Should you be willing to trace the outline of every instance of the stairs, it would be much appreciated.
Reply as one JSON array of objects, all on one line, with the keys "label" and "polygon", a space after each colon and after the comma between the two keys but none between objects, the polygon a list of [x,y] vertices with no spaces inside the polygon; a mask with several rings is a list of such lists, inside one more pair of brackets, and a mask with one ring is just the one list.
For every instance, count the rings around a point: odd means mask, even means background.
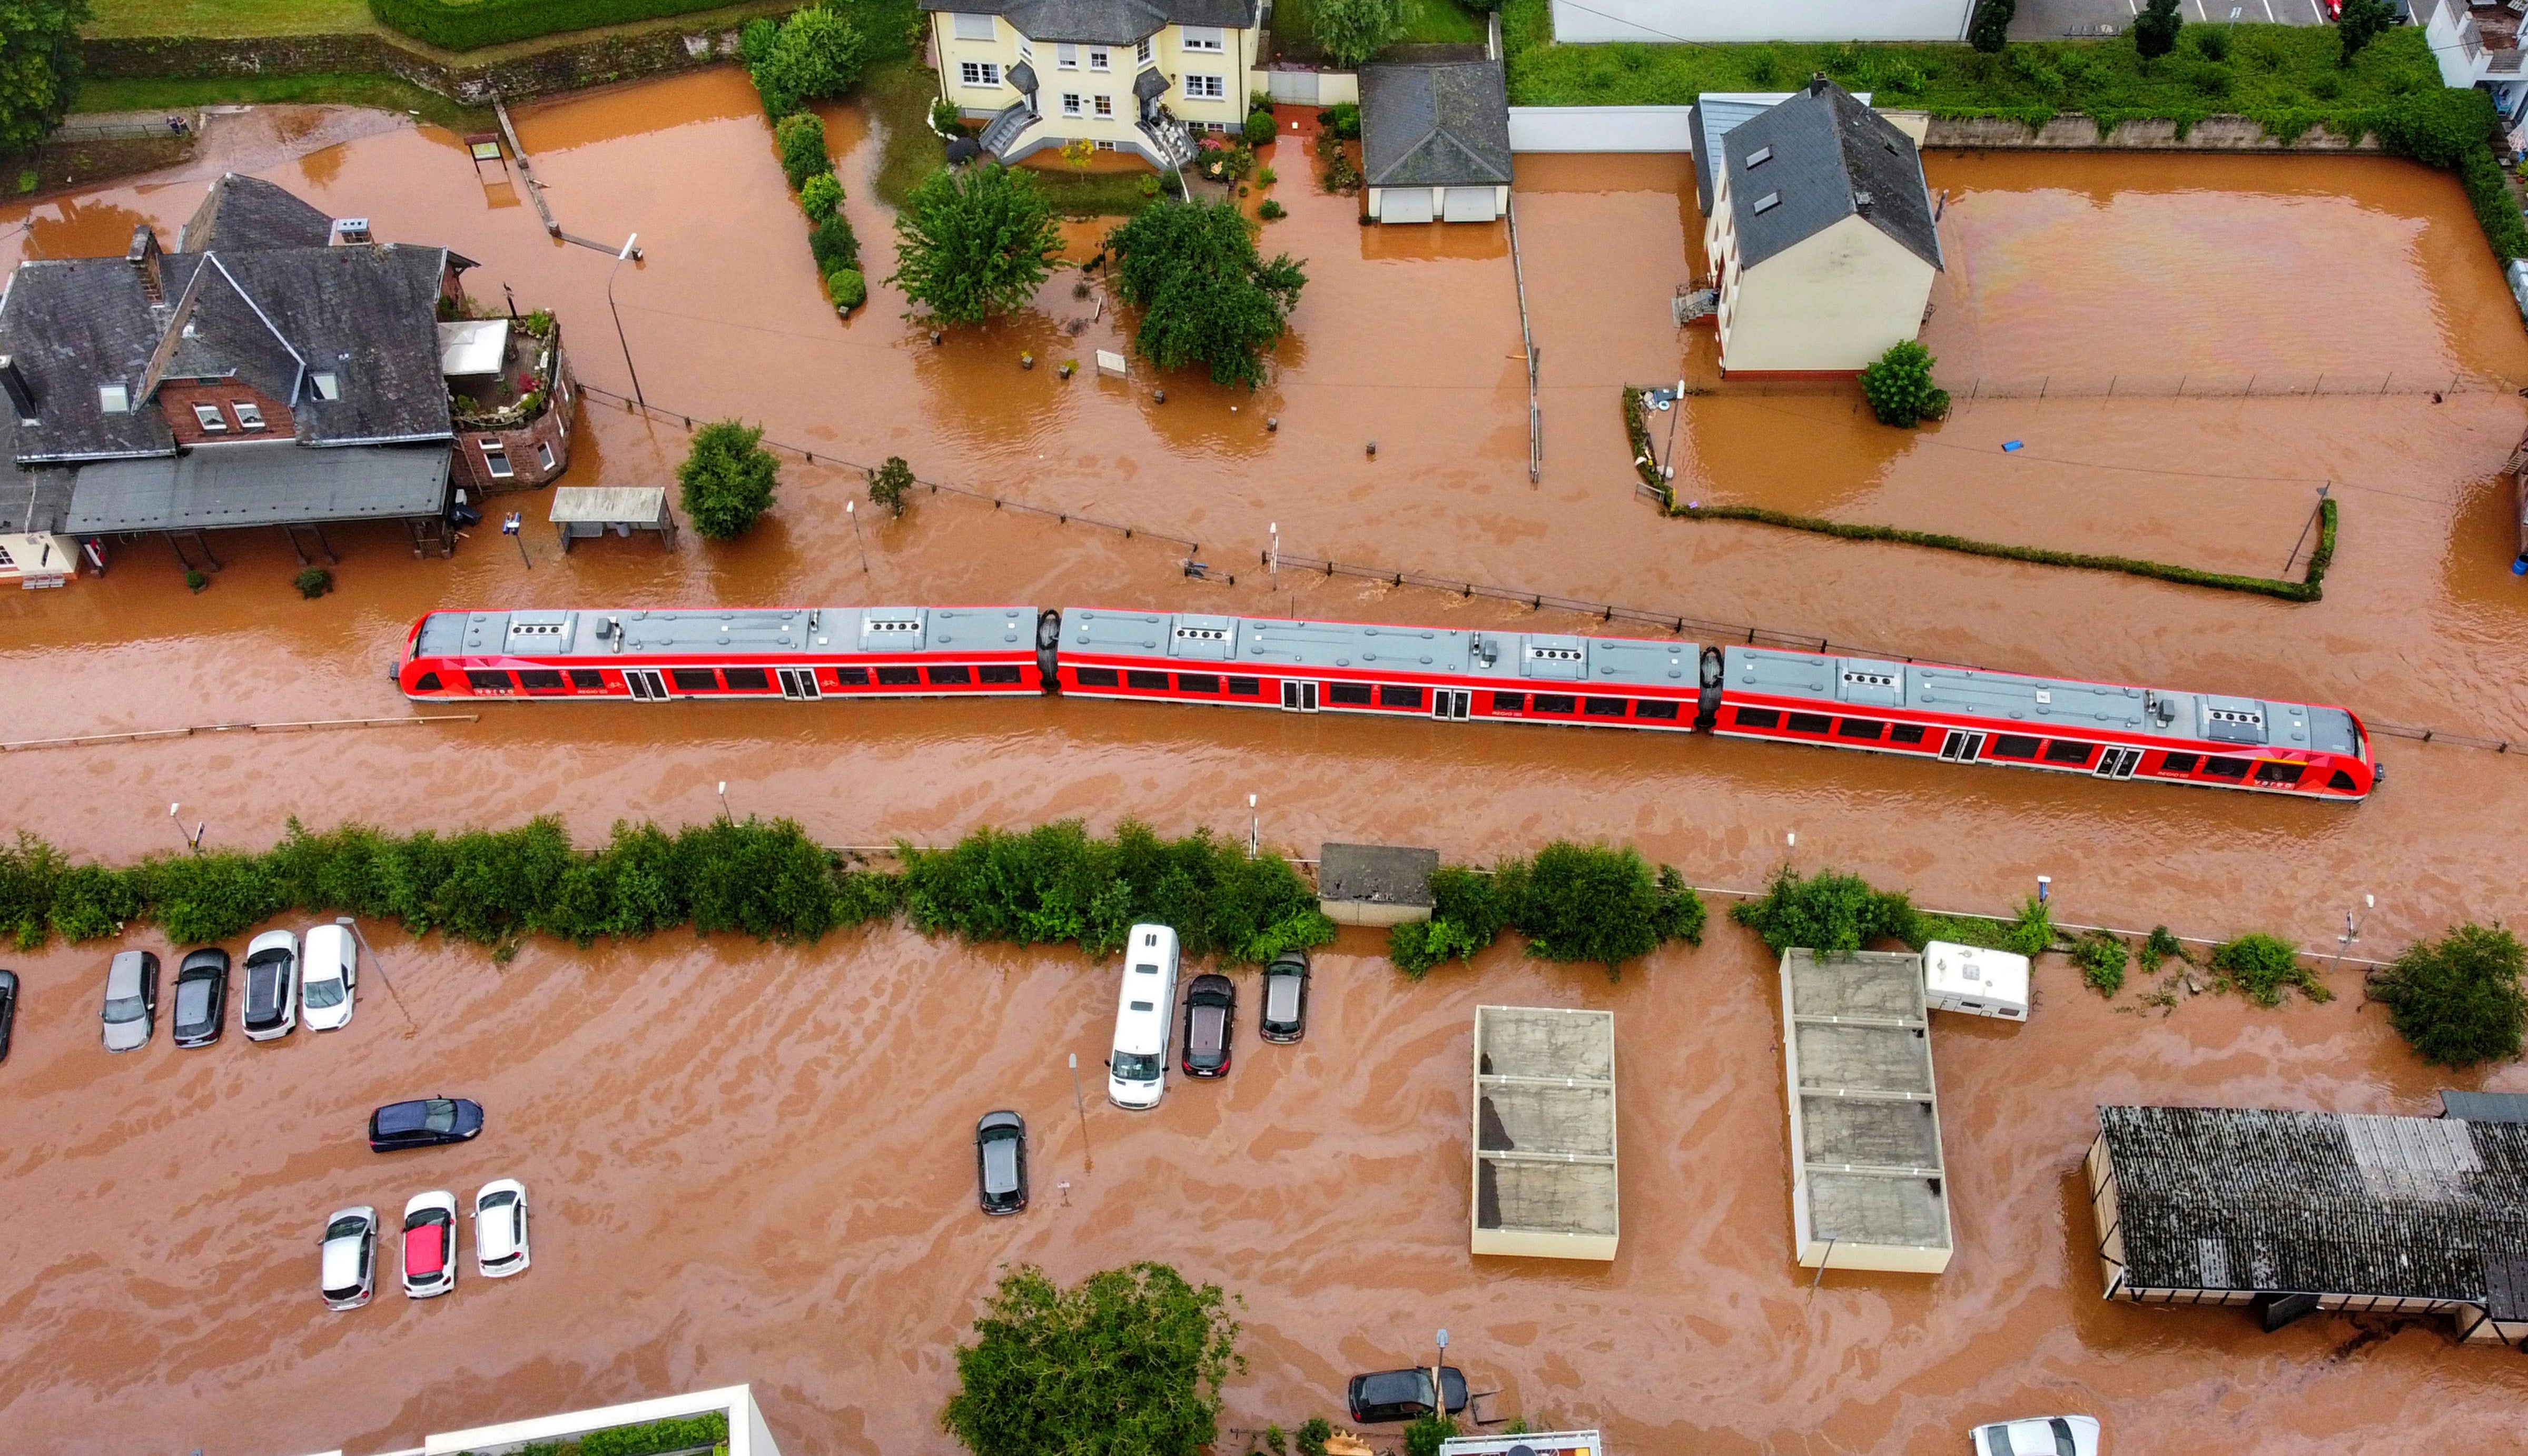
[{"label": "stairs", "polygon": [[1162,166],[1170,170],[1181,169],[1193,161],[1197,150],[1190,134],[1163,106],[1154,119],[1140,123],[1138,129],[1149,141]]},{"label": "stairs", "polygon": [[1036,119],[1035,113],[1024,99],[1010,104],[994,116],[979,134],[978,141],[983,150],[994,158],[1004,157]]},{"label": "stairs", "polygon": [[1681,287],[1672,300],[1672,313],[1677,327],[1682,328],[1717,313],[1717,290],[1712,288],[1705,288],[1689,291]]}]

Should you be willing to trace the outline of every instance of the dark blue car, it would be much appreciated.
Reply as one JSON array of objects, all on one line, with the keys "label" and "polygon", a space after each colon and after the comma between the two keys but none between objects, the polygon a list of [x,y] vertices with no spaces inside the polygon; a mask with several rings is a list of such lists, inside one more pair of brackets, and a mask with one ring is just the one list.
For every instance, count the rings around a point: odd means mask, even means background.
[{"label": "dark blue car", "polygon": [[372,1151],[384,1152],[463,1142],[479,1135],[485,1121],[482,1108],[471,1100],[441,1097],[389,1104],[376,1110],[369,1120],[368,1137]]}]

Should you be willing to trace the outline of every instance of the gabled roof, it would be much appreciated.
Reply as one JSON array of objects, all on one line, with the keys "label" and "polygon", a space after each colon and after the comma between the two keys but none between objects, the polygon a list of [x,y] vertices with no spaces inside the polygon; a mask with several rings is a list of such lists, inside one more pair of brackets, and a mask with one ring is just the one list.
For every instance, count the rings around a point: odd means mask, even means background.
[{"label": "gabled roof", "polygon": [[1066,41],[1115,45],[1132,44],[1172,24],[1248,29],[1256,24],[1259,0],[920,0],[924,11],[999,15],[1023,34],[1035,41]]},{"label": "gabled roof", "polygon": [[[1712,216],[1715,191],[1712,167],[1723,152],[1722,138],[1738,126],[1796,94],[1791,92],[1726,92],[1709,91],[1701,93],[1689,109],[1688,127],[1696,175],[1699,208],[1704,217]],[[1852,93],[1864,105],[1871,103],[1872,92]]]},{"label": "gabled roof", "polygon": [[1730,130],[1723,140],[1742,268],[1752,268],[1855,214],[1938,270],[1943,263],[1919,151],[1905,132],[1821,76],[1805,90]]},{"label": "gabled roof", "polygon": [[179,234],[177,251],[198,253],[216,248],[233,252],[258,249],[325,246],[332,240],[332,218],[275,183],[231,172],[214,181],[202,202]]},{"label": "gabled roof", "polygon": [[[39,424],[21,425],[16,410],[0,406],[0,442],[6,442],[10,458],[24,462],[165,453],[173,448],[173,438],[158,411],[143,402],[140,387],[161,329],[137,271],[122,257],[34,261],[20,264],[0,297],[0,355],[9,356],[26,379],[34,396]],[[99,385],[124,384],[132,410],[107,414],[100,405]]]},{"label": "gabled roof", "polygon": [[1364,168],[1368,184],[1378,186],[1498,185],[1512,181],[1503,69],[1498,61],[1476,61],[1433,64],[1364,66],[1359,80]]}]

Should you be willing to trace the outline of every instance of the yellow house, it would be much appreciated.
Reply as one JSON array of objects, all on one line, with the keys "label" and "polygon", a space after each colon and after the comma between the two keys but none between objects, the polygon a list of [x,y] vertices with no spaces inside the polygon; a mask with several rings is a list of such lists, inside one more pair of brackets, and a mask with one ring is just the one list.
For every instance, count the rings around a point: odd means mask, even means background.
[{"label": "yellow house", "polygon": [[1865,368],[1895,343],[1917,338],[1942,257],[1917,143],[1894,124],[1820,76],[1809,87],[1728,130],[1721,139],[1704,243],[1714,270],[1721,367],[1728,376],[1848,376]]},{"label": "yellow house", "polygon": [[931,23],[943,97],[969,119],[989,119],[978,139],[989,154],[1006,163],[1083,137],[1101,151],[1131,152],[1165,170],[1183,166],[1195,154],[1191,132],[1241,130],[1259,61],[1259,0],[922,0]]}]

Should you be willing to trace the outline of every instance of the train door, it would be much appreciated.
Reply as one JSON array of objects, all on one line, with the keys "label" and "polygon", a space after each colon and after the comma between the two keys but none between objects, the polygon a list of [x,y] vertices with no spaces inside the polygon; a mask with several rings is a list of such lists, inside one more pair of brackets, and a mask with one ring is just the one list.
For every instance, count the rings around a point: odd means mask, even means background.
[{"label": "train door", "polygon": [[2130,779],[2137,767],[2143,752],[2136,748],[2120,748],[2111,746],[2105,750],[2093,774],[2096,778]]},{"label": "train door", "polygon": [[664,702],[669,696],[663,673],[655,669],[627,669],[624,674],[628,689],[636,700]]},{"label": "train door", "polygon": [[1471,693],[1464,690],[1440,689],[1435,691],[1431,715],[1435,720],[1467,721],[1470,714]]},{"label": "train door", "polygon": [[1975,761],[1979,756],[1986,735],[1980,732],[1949,729],[1940,755],[1944,760],[1966,762]]},{"label": "train door", "polygon": [[798,701],[814,701],[821,697],[816,678],[816,671],[813,668],[781,668],[776,671],[784,699]]},{"label": "train door", "polygon": [[1314,713],[1319,710],[1318,699],[1319,685],[1312,681],[1283,680],[1282,685],[1282,707],[1286,711]]}]

